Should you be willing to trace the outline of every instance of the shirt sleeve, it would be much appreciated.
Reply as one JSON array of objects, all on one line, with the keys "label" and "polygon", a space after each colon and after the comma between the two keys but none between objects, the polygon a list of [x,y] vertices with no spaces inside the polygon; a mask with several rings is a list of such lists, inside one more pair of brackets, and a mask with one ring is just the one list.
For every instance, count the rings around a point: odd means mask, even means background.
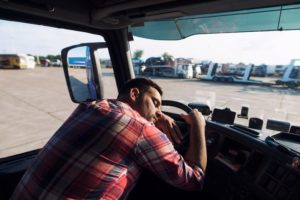
[{"label": "shirt sleeve", "polygon": [[172,144],[164,133],[163,133],[153,125],[145,125],[142,133],[137,141],[135,152],[136,159],[138,164],[154,173],[163,180],[172,185],[181,189],[197,191],[202,189],[204,177],[204,173],[202,169],[198,166],[192,163],[188,164],[178,152],[174,148]]}]

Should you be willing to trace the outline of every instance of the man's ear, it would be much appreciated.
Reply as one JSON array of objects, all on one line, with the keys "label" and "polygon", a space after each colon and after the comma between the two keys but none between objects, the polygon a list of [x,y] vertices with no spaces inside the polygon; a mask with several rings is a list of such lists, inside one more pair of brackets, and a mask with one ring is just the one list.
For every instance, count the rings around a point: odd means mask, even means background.
[{"label": "man's ear", "polygon": [[140,92],[138,88],[131,88],[130,91],[129,95],[130,99],[134,102],[136,102],[140,94]]}]

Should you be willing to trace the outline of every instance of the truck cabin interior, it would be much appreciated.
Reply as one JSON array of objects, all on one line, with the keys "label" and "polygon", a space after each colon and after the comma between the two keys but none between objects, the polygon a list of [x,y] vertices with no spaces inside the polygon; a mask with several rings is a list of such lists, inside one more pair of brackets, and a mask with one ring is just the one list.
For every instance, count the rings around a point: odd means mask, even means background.
[{"label": "truck cabin interior", "polygon": [[[1,0],[0,5],[0,19],[48,26],[86,32],[103,36],[110,55],[117,88],[121,88],[126,81],[135,77],[132,62],[129,53],[129,42],[135,36],[158,40],[180,40],[197,34],[217,34],[241,32],[278,31],[300,30],[300,1],[292,0],[255,0],[251,1],[235,0],[203,0],[199,1],[191,0],[158,0],[154,1],[142,0],[115,0],[111,1],[101,0],[79,0],[75,1],[67,0]],[[260,124],[253,119],[254,129],[233,124],[230,119],[234,113],[227,110],[217,110],[211,118],[207,120],[206,135],[208,154],[208,167],[202,192],[183,191],[168,185],[156,177],[145,172],[130,195],[129,199],[251,199],[277,200],[282,199],[293,200],[300,199],[300,171],[299,162],[300,156],[299,135],[293,133],[299,133],[299,127],[295,126],[293,131],[282,131],[275,137],[266,137],[261,135],[259,130],[254,128]],[[0,159],[0,199],[8,199],[24,173],[33,161],[40,149],[30,151]],[[169,113],[177,120],[184,131],[187,127],[176,114]],[[204,112],[205,106],[189,104],[189,106],[198,108]],[[276,122],[270,120],[269,125],[277,126]],[[170,106],[178,107],[178,104],[170,102]],[[179,151],[184,151],[184,147],[177,147]],[[279,141],[286,141],[283,146]],[[207,111],[208,116],[212,113]]]}]

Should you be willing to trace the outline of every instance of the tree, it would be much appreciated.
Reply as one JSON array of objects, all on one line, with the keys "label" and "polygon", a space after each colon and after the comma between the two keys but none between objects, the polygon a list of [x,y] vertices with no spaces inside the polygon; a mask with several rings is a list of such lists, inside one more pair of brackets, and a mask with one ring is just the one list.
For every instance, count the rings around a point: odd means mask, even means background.
[{"label": "tree", "polygon": [[46,58],[50,60],[53,60],[55,56],[53,55],[47,55]]},{"label": "tree", "polygon": [[162,57],[164,61],[164,62],[166,65],[170,65],[173,66],[175,64],[174,59],[174,57],[168,53],[166,52],[165,51],[162,55]]},{"label": "tree", "polygon": [[134,50],[134,54],[133,58],[138,59],[140,59],[141,58],[143,54],[143,50],[136,50],[135,52]]},{"label": "tree", "polygon": [[61,56],[59,55],[48,55],[45,57],[51,61],[58,59],[61,60]]},{"label": "tree", "polygon": [[56,59],[62,60],[61,57],[61,55],[59,54],[54,57]]},{"label": "tree", "polygon": [[167,62],[174,59],[174,57],[168,53],[166,52],[165,51],[162,55],[164,61]]}]

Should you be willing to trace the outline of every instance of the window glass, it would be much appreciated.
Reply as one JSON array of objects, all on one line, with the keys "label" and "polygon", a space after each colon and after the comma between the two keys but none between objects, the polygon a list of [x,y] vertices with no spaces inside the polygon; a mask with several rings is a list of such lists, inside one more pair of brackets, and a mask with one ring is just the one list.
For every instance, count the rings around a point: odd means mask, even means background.
[{"label": "window glass", "polygon": [[[74,31],[43,26],[0,20],[0,36],[1,40],[0,55],[0,117],[0,158],[36,149],[41,148],[73,111],[77,105],[71,101],[64,76],[60,54],[63,48],[77,44],[91,42],[102,42],[105,40],[101,36]],[[115,98],[117,93],[117,89],[107,49],[104,49],[98,52],[103,60],[99,61],[103,64],[101,70],[104,81],[104,97],[111,98]],[[106,83],[107,78],[110,82]]]},{"label": "window glass", "polygon": [[[267,135],[275,133],[266,129],[267,120],[271,119],[290,122],[293,125],[300,125],[300,114],[299,110],[300,104],[300,81],[299,77],[300,41],[299,42],[300,31],[271,31],[269,32],[231,33],[221,34],[195,35],[182,40],[172,41],[153,40],[134,37],[134,41],[130,43],[132,54],[135,59],[141,60],[141,64],[135,70],[137,76],[147,76],[158,82],[162,86],[164,93],[163,99],[174,100],[180,101],[185,103],[198,102],[208,104],[211,109],[218,108],[229,108],[236,113],[235,123],[248,126],[249,120],[252,117],[264,119],[263,129]],[[241,107],[248,107],[248,112],[245,117],[245,108],[242,114]],[[137,57],[135,52],[143,52]],[[181,113],[184,111],[176,111]]]},{"label": "window glass", "polygon": [[107,48],[97,49],[97,53],[100,59],[101,69],[102,76],[103,82],[104,97],[107,98],[114,99],[117,97],[118,93],[112,64],[109,54],[108,50]]}]

